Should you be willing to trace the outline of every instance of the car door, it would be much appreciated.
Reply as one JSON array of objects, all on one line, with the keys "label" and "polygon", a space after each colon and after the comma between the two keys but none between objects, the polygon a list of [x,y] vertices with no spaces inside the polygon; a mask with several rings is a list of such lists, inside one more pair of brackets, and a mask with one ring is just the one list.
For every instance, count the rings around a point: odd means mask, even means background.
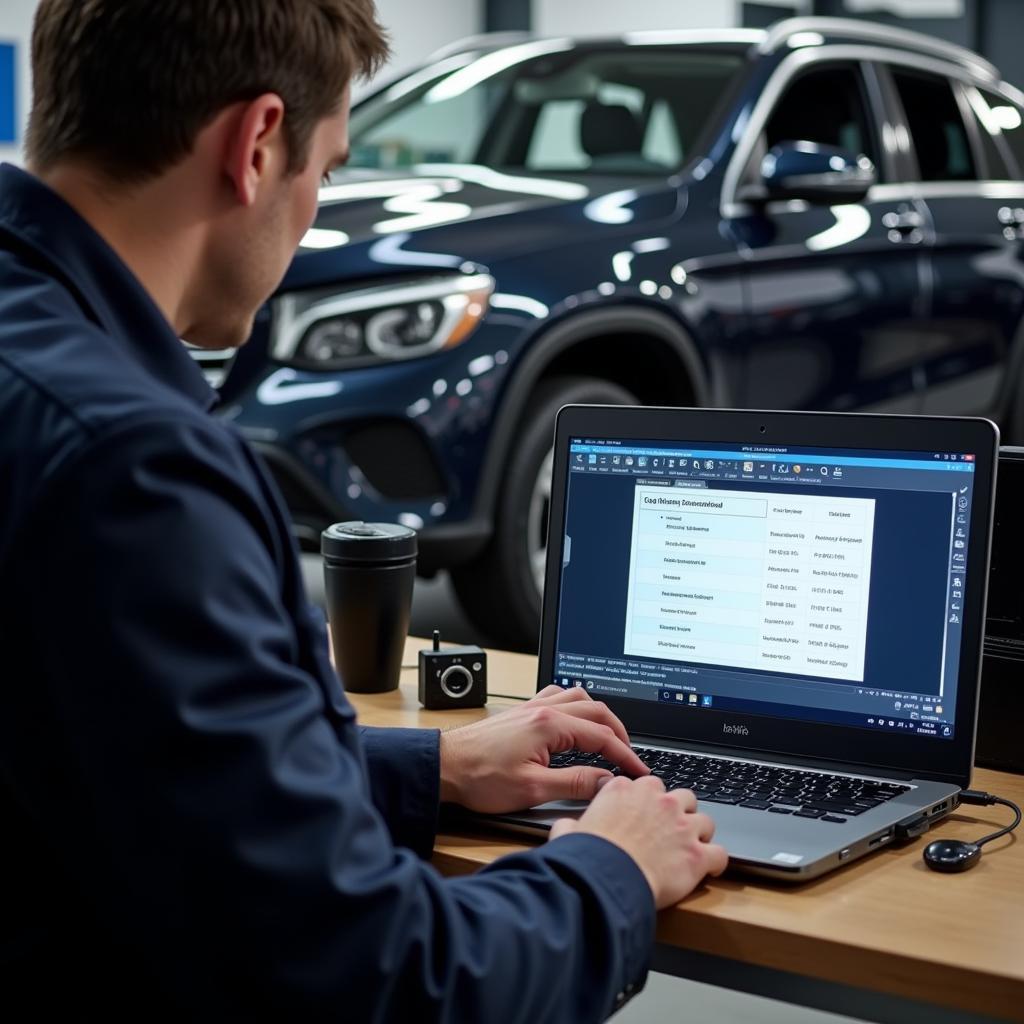
[{"label": "car door", "polygon": [[[922,337],[926,349],[922,366],[925,391],[922,412],[939,414],[1001,414],[1010,361],[1010,354],[1021,313],[1024,283],[1018,241],[1024,221],[1024,185],[1011,179],[1006,146],[999,137],[998,117],[972,83],[915,66],[892,63],[880,70],[890,78],[900,109],[895,116],[907,127],[914,170],[912,191],[926,202],[933,230],[931,266],[933,301]],[[1016,112],[1015,105],[1003,100],[1009,111]],[[984,113],[988,124],[983,124],[976,111]]]},{"label": "car door", "polygon": [[[726,225],[744,259],[748,324],[743,344],[745,363],[743,403],[748,406],[917,412],[920,401],[921,340],[918,325],[930,302],[924,273],[927,212],[914,200],[891,199],[874,187],[860,203],[792,202],[742,203]],[[810,141],[840,148],[870,158],[882,184],[894,174],[891,154],[882,148],[893,143],[878,128],[877,82],[859,61],[818,61],[809,64],[789,79],[762,124],[753,117],[747,132],[755,132],[736,195],[743,198],[743,182],[758,182],[762,157],[774,146],[784,141]]]}]

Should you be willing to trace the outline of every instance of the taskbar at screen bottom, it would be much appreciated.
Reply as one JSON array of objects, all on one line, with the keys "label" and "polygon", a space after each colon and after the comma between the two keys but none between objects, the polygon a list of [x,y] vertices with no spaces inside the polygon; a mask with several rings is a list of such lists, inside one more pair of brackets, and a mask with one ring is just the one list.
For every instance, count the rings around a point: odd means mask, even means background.
[{"label": "taskbar at screen bottom", "polygon": [[706,709],[861,728],[870,731],[881,731],[947,739],[954,739],[953,723],[934,716],[928,718],[867,715],[821,708],[783,705],[726,697],[719,694],[703,694],[689,690],[641,686],[632,681],[560,676],[551,681],[566,690],[575,687],[586,688],[594,698],[612,697],[657,702],[698,713]]}]

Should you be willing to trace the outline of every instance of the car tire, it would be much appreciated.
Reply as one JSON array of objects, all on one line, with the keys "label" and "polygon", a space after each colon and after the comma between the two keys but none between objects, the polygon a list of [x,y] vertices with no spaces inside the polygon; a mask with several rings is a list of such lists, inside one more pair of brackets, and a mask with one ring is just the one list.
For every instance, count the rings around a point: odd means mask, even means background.
[{"label": "car tire", "polygon": [[452,569],[451,576],[460,605],[484,642],[508,649],[536,652],[538,643],[553,445],[554,418],[561,407],[568,404],[636,404],[636,398],[622,387],[602,379],[581,377],[558,377],[542,382],[521,419],[518,438],[514,443],[495,510],[494,533],[485,551],[472,562]]}]

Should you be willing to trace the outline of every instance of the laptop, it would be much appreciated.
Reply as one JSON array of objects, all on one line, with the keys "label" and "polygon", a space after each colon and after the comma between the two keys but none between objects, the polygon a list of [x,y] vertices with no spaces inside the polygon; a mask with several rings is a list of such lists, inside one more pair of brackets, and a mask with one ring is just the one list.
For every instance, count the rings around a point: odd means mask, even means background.
[{"label": "laptop", "polygon": [[[621,718],[639,755],[669,786],[693,789],[736,869],[791,882],[811,879],[889,844],[917,836],[954,810],[972,772],[998,437],[997,427],[982,419],[621,407],[567,406],[557,416],[538,686],[583,687]],[[543,832],[562,816],[581,814],[585,803],[560,801],[489,819],[503,828]],[[571,751],[553,756],[556,767],[585,762],[613,768],[595,755]]]}]

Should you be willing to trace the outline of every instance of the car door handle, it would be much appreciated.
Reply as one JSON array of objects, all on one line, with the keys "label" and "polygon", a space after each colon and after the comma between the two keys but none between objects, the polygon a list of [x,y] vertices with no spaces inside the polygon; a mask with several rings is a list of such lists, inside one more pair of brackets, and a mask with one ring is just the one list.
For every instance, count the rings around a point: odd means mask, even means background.
[{"label": "car door handle", "polygon": [[1024,236],[1024,208],[1012,208],[1005,206],[999,209],[997,214],[999,222],[1002,226],[1004,236],[1010,241]]},{"label": "car door handle", "polygon": [[882,225],[888,229],[888,238],[890,242],[897,243],[907,242],[913,244],[917,244],[923,241],[924,234],[922,229],[925,223],[923,215],[912,209],[907,210],[889,211],[882,216]]},{"label": "car door handle", "polygon": [[888,212],[882,216],[882,223],[885,228],[902,232],[909,232],[924,227],[924,217],[915,210],[899,211],[892,211]]}]

